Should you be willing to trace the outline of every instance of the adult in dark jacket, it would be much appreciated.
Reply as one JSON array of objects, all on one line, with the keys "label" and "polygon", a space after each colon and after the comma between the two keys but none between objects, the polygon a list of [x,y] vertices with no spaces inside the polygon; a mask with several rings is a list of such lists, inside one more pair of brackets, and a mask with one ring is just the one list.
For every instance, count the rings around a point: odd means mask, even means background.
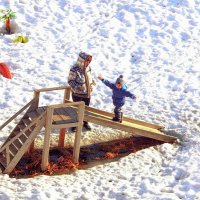
[{"label": "adult in dark jacket", "polygon": [[123,114],[122,110],[122,106],[124,106],[125,102],[125,97],[129,97],[133,99],[136,99],[136,96],[127,90],[127,86],[124,84],[123,77],[121,74],[117,79],[115,83],[112,83],[107,80],[105,80],[100,74],[98,78],[100,80],[107,86],[111,89],[112,89],[113,93],[112,97],[114,106],[115,106],[114,111],[115,117],[113,117],[113,121],[122,122],[122,114]]},{"label": "adult in dark jacket", "polygon": [[[92,59],[92,56],[84,52],[80,52],[78,58],[77,62],[71,68],[69,72],[68,80],[68,84],[70,85],[72,93],[72,98],[74,102],[80,101],[84,101],[85,103],[85,105],[89,106],[90,104],[91,95],[92,91],[92,86],[96,84],[95,83],[92,77],[91,68],[89,65]],[[83,127],[84,126],[87,130],[91,130],[91,128],[88,122],[84,121]]]}]

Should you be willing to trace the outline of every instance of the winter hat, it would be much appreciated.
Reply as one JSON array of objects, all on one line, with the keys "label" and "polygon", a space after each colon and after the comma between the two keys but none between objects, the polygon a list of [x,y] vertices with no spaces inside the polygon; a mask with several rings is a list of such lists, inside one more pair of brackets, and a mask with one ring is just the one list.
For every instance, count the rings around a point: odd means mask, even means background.
[{"label": "winter hat", "polygon": [[85,60],[88,56],[89,55],[84,52],[80,52],[79,55],[81,58]]},{"label": "winter hat", "polygon": [[77,62],[78,66],[83,67],[85,66],[86,68],[88,66],[92,59],[92,56],[84,52],[80,52],[78,58]]},{"label": "winter hat", "polygon": [[92,56],[84,52],[80,52],[79,55],[79,57],[83,59],[84,60],[89,59],[91,61],[92,60]]},{"label": "winter hat", "polygon": [[116,84],[120,84],[122,87],[124,83],[123,76],[124,75],[121,75],[117,78],[116,83]]}]

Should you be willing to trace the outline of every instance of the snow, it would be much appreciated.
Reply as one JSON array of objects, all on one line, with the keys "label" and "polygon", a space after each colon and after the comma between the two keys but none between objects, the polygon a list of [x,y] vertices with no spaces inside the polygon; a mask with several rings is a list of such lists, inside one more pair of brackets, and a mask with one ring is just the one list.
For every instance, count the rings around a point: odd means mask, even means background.
[{"label": "snow", "polygon": [[[1,9],[11,8],[16,14],[16,19],[12,21],[16,33],[9,35],[0,35],[0,61],[8,64],[15,77],[11,80],[0,77],[0,124],[2,124],[32,99],[34,89],[62,86],[67,84],[67,78],[70,67],[76,60],[78,54],[81,50],[91,54],[94,58],[91,64],[97,83],[91,101],[91,106],[100,109],[113,112],[113,107],[111,97],[111,91],[97,79],[98,73],[110,81],[115,81],[120,74],[124,75],[128,89],[138,96],[136,103],[128,98],[124,110],[124,114],[130,117],[165,126],[165,133],[180,138],[180,144],[165,144],[139,151],[117,161],[100,165],[84,170],[78,170],[73,173],[53,176],[38,176],[27,179],[20,179],[10,178],[5,174],[0,175],[0,199],[5,200],[25,199],[30,200],[65,199],[82,200],[107,199],[128,200],[133,199],[196,200],[200,199],[200,98],[200,37],[200,4],[198,0],[138,0],[134,1],[124,0],[119,1],[99,0],[50,1],[44,0],[27,1],[23,0],[1,0],[0,5]],[[93,132],[83,132],[81,139],[81,145],[124,137],[129,134],[103,127],[93,125]],[[58,93],[43,94],[42,99],[43,104],[61,103],[63,93]],[[14,121],[0,131],[0,146],[5,140],[14,125]],[[11,42],[18,35],[23,35],[29,37],[29,42],[24,44]],[[67,141],[74,141],[69,133]],[[1,22],[0,27],[4,27]]]}]

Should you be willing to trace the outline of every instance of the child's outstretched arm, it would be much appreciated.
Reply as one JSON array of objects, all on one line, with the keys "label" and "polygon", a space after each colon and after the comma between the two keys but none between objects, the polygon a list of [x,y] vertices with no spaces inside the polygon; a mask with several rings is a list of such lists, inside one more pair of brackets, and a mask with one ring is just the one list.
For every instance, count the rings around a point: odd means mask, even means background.
[{"label": "child's outstretched arm", "polygon": [[132,93],[128,91],[124,91],[125,96],[128,97],[133,98],[131,99],[136,99],[137,98],[136,95],[135,95]]},{"label": "child's outstretched arm", "polygon": [[106,80],[101,76],[103,75],[99,75],[98,78],[100,80],[108,87],[112,89],[114,89],[115,85],[116,84],[111,83],[107,80]]}]

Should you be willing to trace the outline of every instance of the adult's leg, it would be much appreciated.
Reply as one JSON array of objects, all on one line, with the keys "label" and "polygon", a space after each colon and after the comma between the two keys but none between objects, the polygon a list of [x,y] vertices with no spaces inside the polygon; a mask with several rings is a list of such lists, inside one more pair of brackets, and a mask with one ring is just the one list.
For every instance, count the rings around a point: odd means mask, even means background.
[{"label": "adult's leg", "polygon": [[76,102],[81,101],[82,98],[74,95],[72,93],[72,98],[73,102]]},{"label": "adult's leg", "polygon": [[[73,102],[76,102],[81,101],[81,97],[76,96],[72,94],[72,98]],[[76,132],[76,127],[71,127],[71,131],[74,132]]]},{"label": "adult's leg", "polygon": [[[91,130],[91,127],[87,121],[83,121],[83,126],[86,128],[84,129]],[[84,98],[81,100],[85,102],[85,105],[89,106],[90,104],[90,98]]]},{"label": "adult's leg", "polygon": [[[74,102],[80,101],[84,101],[85,103],[85,105],[89,106],[90,104],[90,98],[79,97],[74,95],[72,95],[72,98]],[[91,127],[87,121],[83,121],[83,125],[87,130],[91,130]],[[75,126],[74,128],[71,129],[75,130]]]}]

